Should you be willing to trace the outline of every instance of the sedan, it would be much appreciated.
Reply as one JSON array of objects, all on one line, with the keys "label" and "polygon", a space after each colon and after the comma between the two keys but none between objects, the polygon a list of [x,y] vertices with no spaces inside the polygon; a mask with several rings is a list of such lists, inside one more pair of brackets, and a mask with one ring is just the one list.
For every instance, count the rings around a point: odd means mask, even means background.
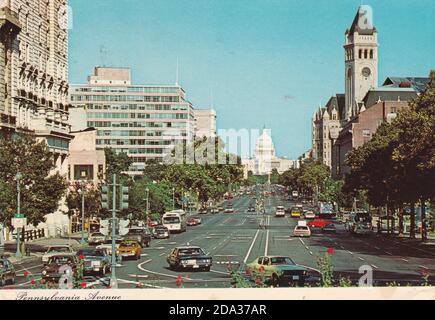
[{"label": "sedan", "polygon": [[153,229],[153,237],[156,239],[165,239],[169,238],[169,232],[168,228],[167,228],[163,226],[158,226]]},{"label": "sedan", "polygon": [[77,252],[77,257],[82,257],[84,262],[83,271],[85,273],[98,273],[104,276],[111,271],[111,264],[110,266],[111,261],[110,257],[105,250],[101,249],[91,248],[85,248],[87,249],[82,249]]},{"label": "sedan", "polygon": [[88,238],[88,244],[91,245],[98,245],[106,243],[108,237],[100,232],[92,232]]},{"label": "sedan", "polygon": [[69,271],[72,277],[77,279],[79,275],[77,270],[79,263],[79,258],[75,254],[67,253],[58,253],[60,254],[55,254],[50,257],[46,264],[43,268],[41,272],[42,278],[41,282],[44,283],[50,281],[58,282],[60,278],[64,275]]},{"label": "sedan", "polygon": [[15,273],[15,269],[12,263],[8,260],[4,258],[0,260],[0,287],[4,286],[8,283],[10,284],[14,284],[15,282],[15,278],[16,274]]},{"label": "sedan", "polygon": [[54,246],[49,246],[47,250],[43,256],[42,257],[42,261],[45,265],[49,261],[50,257],[60,254],[75,254],[75,251],[68,245],[52,245]]},{"label": "sedan", "polygon": [[195,246],[183,246],[181,247],[177,247],[173,249],[167,258],[167,261],[169,265],[169,268],[174,270],[181,269],[192,269],[196,270],[200,269],[206,271],[210,271],[212,264],[212,257],[206,254],[202,248]]},{"label": "sedan", "polygon": [[194,218],[189,218],[187,221],[187,226],[197,226],[198,224],[197,220]]},{"label": "sedan", "polygon": [[127,258],[133,258],[137,260],[139,260],[141,256],[141,248],[140,244],[136,241],[124,241],[120,243],[118,250],[118,254],[122,259]]},{"label": "sedan", "polygon": [[301,225],[297,225],[294,230],[293,232],[293,236],[296,237],[310,237],[311,235],[311,231],[309,227],[305,225],[306,226]]},{"label": "sedan", "polygon": [[291,258],[284,256],[264,256],[259,258],[247,265],[247,273],[254,279],[259,276],[265,278],[267,283],[268,282],[275,286],[282,284],[296,284],[299,286],[303,286],[307,275],[307,268],[297,265]]},{"label": "sedan", "polygon": [[335,225],[331,223],[332,224],[327,224],[322,227],[322,232],[325,233],[336,233],[337,231]]}]

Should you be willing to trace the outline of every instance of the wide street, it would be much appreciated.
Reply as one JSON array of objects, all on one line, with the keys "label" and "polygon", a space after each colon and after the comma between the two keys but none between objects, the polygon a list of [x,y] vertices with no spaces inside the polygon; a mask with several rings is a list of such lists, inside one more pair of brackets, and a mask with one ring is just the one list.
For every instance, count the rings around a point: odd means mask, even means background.
[{"label": "wide street", "polygon": [[[182,288],[223,288],[231,286],[228,268],[244,269],[244,265],[263,255],[283,255],[291,257],[296,263],[306,267],[311,271],[306,285],[313,285],[319,281],[319,275],[317,261],[319,256],[325,256],[328,247],[334,249],[331,259],[336,279],[340,277],[349,277],[356,282],[362,275],[358,273],[361,266],[369,266],[373,271],[373,280],[375,285],[383,285],[394,282],[402,284],[410,283],[419,285],[422,281],[422,272],[430,273],[429,282],[434,284],[435,266],[435,253],[434,246],[430,244],[425,245],[407,240],[374,235],[367,237],[360,237],[349,234],[341,223],[337,222],[337,234],[314,233],[310,238],[295,238],[290,235],[298,220],[288,217],[280,218],[274,216],[276,205],[293,206],[284,196],[271,196],[265,200],[266,214],[247,213],[248,206],[255,201],[252,196],[244,195],[231,200],[236,212],[201,215],[202,225],[188,228],[187,232],[171,235],[170,239],[152,241],[151,246],[143,249],[141,259],[124,261],[116,268],[116,274],[120,288],[135,288],[139,281],[144,288],[172,288],[177,286],[176,278],[182,276]],[[165,259],[172,248],[188,244],[203,247],[205,252],[213,257],[213,266],[210,272],[190,271],[171,271]],[[17,288],[25,288],[31,286],[28,278],[22,277],[25,270],[31,277],[38,278],[42,266],[40,260],[25,264],[17,265]],[[86,278],[86,282],[104,285],[109,280],[92,276]]]}]

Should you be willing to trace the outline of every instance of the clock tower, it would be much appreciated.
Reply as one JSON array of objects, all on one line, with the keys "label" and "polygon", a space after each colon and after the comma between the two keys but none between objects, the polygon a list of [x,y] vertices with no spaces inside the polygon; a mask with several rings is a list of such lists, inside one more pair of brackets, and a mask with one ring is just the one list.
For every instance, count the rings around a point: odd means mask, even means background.
[{"label": "clock tower", "polygon": [[378,87],[378,54],[377,31],[373,25],[372,10],[370,6],[360,6],[356,15],[350,28],[346,30],[345,37],[345,108],[343,116],[342,114],[343,119],[348,120],[358,114],[362,100],[370,88]]}]

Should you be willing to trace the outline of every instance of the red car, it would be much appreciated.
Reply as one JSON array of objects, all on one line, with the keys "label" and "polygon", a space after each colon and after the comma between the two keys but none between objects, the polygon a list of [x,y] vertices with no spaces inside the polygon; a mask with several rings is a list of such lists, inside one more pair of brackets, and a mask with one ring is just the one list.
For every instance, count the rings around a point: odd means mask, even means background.
[{"label": "red car", "polygon": [[311,228],[320,228],[320,229],[329,224],[332,224],[332,222],[327,220],[317,218],[313,220],[308,222],[308,226]]},{"label": "red car", "polygon": [[187,226],[196,226],[198,225],[198,221],[194,218],[189,218],[187,221]]}]

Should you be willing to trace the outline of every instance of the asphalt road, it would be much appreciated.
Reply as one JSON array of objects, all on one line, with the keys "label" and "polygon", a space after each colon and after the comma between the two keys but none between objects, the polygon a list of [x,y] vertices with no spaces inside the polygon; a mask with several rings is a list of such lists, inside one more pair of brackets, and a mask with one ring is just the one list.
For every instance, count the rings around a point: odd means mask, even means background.
[{"label": "asphalt road", "polygon": [[[188,228],[187,232],[171,235],[170,239],[160,240],[153,240],[149,248],[144,248],[140,260],[123,261],[116,271],[119,288],[136,288],[138,281],[146,288],[175,288],[178,275],[182,277],[182,286],[186,288],[226,288],[231,286],[228,268],[244,269],[244,265],[253,261],[260,255],[284,255],[290,257],[297,263],[310,269],[308,283],[314,285],[319,281],[318,258],[325,256],[328,248],[333,248],[334,252],[331,257],[335,278],[349,277],[356,282],[363,275],[358,272],[362,266],[372,269],[374,285],[382,285],[393,282],[400,284],[410,283],[420,285],[422,281],[422,272],[429,272],[429,282],[435,285],[435,247],[405,240],[374,235],[368,237],[354,236],[345,231],[343,225],[337,223],[338,234],[327,234],[315,233],[309,238],[295,238],[291,236],[297,220],[289,217],[279,218],[273,216],[276,205],[290,206],[294,204],[279,196],[272,196],[265,200],[266,214],[247,213],[248,206],[255,201],[249,196],[241,196],[232,200],[235,212],[201,215],[202,225]],[[165,257],[176,246],[188,244],[200,246],[213,257],[213,266],[210,272],[194,271],[170,271]],[[15,287],[25,288],[30,286],[29,279],[23,277],[24,270],[37,279],[42,267],[41,262],[34,262],[17,266],[17,282]],[[87,282],[106,284],[108,279],[100,279],[96,277],[88,277]],[[260,227],[264,223],[265,228]]]}]

